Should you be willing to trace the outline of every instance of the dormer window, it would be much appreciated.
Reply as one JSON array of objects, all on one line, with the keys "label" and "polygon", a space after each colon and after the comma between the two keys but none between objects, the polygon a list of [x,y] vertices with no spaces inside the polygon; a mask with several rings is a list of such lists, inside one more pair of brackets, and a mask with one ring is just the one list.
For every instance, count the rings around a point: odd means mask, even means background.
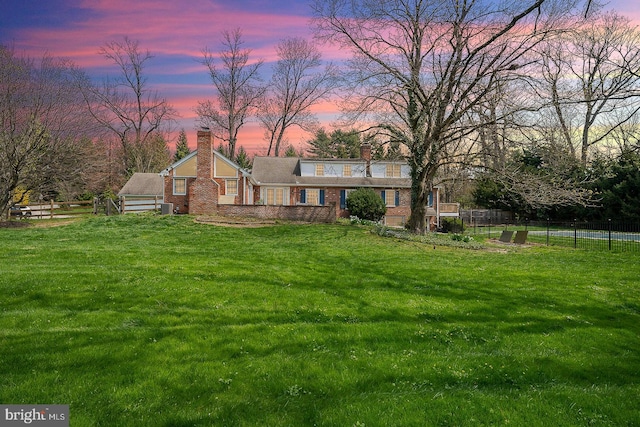
[{"label": "dormer window", "polygon": [[315,176],[324,176],[324,164],[320,163],[315,165]]},{"label": "dormer window", "polygon": [[386,169],[386,177],[391,178],[400,178],[401,176],[401,165],[399,164],[387,164]]},{"label": "dormer window", "polygon": [[351,177],[352,175],[352,168],[350,164],[346,164],[343,168],[343,176],[346,177]]}]

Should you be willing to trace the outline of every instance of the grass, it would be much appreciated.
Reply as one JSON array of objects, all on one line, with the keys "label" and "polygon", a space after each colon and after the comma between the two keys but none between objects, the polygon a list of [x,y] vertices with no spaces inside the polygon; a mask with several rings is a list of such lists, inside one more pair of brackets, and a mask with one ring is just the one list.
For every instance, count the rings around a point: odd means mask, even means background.
[{"label": "grass", "polygon": [[539,247],[475,250],[445,247],[376,235],[361,227],[345,225],[282,225],[260,228],[230,228],[199,224],[185,216],[100,217],[53,228],[0,229],[0,353],[0,402],[10,404],[70,404],[71,426],[302,426],[414,426],[514,425],[519,426],[640,426],[640,264],[635,254],[598,252]]}]

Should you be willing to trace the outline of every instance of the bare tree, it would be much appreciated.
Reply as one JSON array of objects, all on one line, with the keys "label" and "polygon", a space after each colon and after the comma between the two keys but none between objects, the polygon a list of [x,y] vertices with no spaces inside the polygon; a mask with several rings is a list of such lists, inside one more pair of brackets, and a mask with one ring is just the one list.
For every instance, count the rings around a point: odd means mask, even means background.
[{"label": "bare tree", "polygon": [[542,98],[550,100],[550,107],[555,117],[559,135],[570,150],[586,167],[591,147],[602,144],[612,137],[613,133],[630,121],[640,110],[640,76],[629,71],[640,69],[640,31],[626,18],[614,13],[605,13],[591,18],[575,31],[569,33],[561,40],[547,46],[542,51],[542,68],[545,86],[541,94]]},{"label": "bare tree", "polygon": [[[366,0],[317,0],[313,3],[315,28],[318,36],[352,53],[350,81],[351,109],[360,120],[368,118],[370,123],[384,129],[393,140],[399,141],[408,148],[412,182],[411,214],[408,225],[413,232],[426,232],[426,218],[428,199],[437,171],[444,162],[451,161],[449,154],[458,151],[461,140],[478,128],[468,118],[472,110],[494,93],[503,77],[525,72],[530,61],[528,56],[536,45],[559,31],[577,2],[573,0],[467,1],[446,0],[442,1],[407,0],[372,1]],[[385,112],[376,116],[367,114],[373,111]]]},{"label": "bare tree", "polygon": [[216,66],[214,55],[205,48],[203,52],[204,58],[202,62],[207,68],[213,85],[217,93],[217,106],[209,100],[199,102],[196,111],[199,117],[200,124],[206,127],[210,127],[216,136],[227,143],[227,154],[230,158],[234,158],[236,148],[238,132],[248,119],[255,112],[257,105],[265,90],[260,84],[259,71],[263,61],[250,62],[251,49],[243,49],[242,31],[236,28],[233,32],[226,31],[222,32],[224,50],[220,52],[221,66]]},{"label": "bare tree", "polygon": [[587,181],[561,175],[555,172],[527,170],[520,165],[510,165],[496,172],[493,176],[498,182],[512,194],[517,196],[523,205],[533,211],[537,209],[546,209],[554,207],[573,206],[596,206],[595,194],[584,185]]},{"label": "bare tree", "polygon": [[[83,91],[87,105],[94,118],[120,145],[122,153],[123,175],[129,176],[136,172],[157,172],[169,163],[169,155],[157,156],[167,147],[163,139],[158,139],[158,135],[169,132],[177,114],[173,107],[155,91],[150,88],[144,72],[147,62],[153,58],[149,51],[141,51],[138,42],[125,37],[123,41],[113,41],[106,43],[98,52],[118,67],[120,74],[112,80],[107,79],[98,87]],[[164,144],[159,150],[158,143]]]},{"label": "bare tree", "polygon": [[306,131],[312,131],[317,124],[315,117],[310,111],[311,107],[329,96],[334,88],[337,75],[337,69],[330,64],[320,71],[314,71],[322,65],[320,50],[305,39],[295,37],[282,40],[277,47],[277,52],[279,59],[273,69],[273,74],[264,100],[259,109],[259,118],[269,144],[267,155],[279,156],[284,137],[288,128],[296,126]]},{"label": "bare tree", "polygon": [[69,62],[46,56],[36,63],[31,59],[17,56],[12,49],[0,45],[0,218],[6,214],[18,187],[23,192],[43,192],[60,189],[55,186],[62,181],[74,181],[84,169],[91,166],[83,159],[84,149],[83,138],[89,131],[89,117],[79,97],[73,78],[79,71]]}]

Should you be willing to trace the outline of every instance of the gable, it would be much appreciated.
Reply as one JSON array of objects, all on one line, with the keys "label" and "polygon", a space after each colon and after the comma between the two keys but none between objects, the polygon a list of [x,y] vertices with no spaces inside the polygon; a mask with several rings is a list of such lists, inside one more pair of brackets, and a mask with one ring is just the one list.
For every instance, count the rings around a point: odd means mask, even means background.
[{"label": "gable", "polygon": [[[173,170],[173,177],[197,177],[197,150],[170,166],[161,173],[162,176],[166,176]],[[213,152],[214,162],[214,176],[221,178],[235,178],[239,176],[240,167],[216,151]]]},{"label": "gable", "polygon": [[215,158],[214,161],[214,177],[238,177],[238,168],[233,165],[229,163],[224,159],[217,155],[217,153],[214,153]]},{"label": "gable", "polygon": [[197,156],[193,156],[177,165],[174,169],[174,176],[189,177],[195,177],[197,168]]}]

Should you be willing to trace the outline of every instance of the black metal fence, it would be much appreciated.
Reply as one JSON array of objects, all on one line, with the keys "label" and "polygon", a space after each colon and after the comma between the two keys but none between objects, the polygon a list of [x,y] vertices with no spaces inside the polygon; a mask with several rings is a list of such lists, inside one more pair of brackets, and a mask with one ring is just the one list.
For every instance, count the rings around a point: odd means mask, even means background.
[{"label": "black metal fence", "polygon": [[562,246],[575,248],[595,250],[628,251],[640,252],[640,223],[632,223],[612,220],[604,221],[581,221],[577,220],[571,221],[532,221],[524,220],[498,224],[464,224],[467,234],[484,235],[490,238],[499,238],[503,230],[527,230],[527,242],[555,246]]}]

